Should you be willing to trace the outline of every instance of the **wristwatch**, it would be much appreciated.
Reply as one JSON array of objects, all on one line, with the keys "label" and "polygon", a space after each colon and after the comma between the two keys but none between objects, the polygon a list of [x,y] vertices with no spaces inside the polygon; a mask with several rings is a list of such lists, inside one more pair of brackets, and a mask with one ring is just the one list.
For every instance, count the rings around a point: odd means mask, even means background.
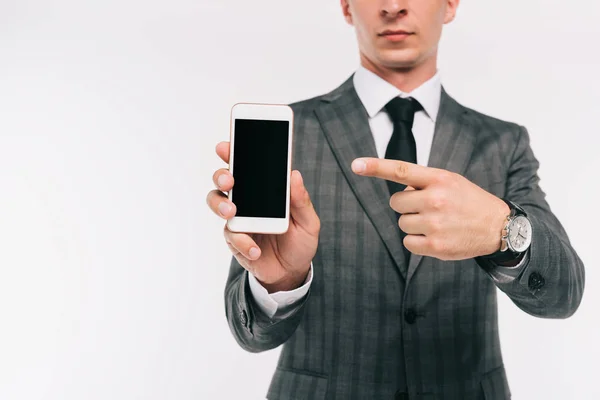
[{"label": "wristwatch", "polygon": [[501,244],[501,248],[496,252],[483,257],[498,262],[508,261],[516,259],[530,247],[532,239],[532,225],[524,209],[517,204],[509,200],[503,198],[502,200],[510,207],[510,213],[506,218],[506,222],[502,231]]}]

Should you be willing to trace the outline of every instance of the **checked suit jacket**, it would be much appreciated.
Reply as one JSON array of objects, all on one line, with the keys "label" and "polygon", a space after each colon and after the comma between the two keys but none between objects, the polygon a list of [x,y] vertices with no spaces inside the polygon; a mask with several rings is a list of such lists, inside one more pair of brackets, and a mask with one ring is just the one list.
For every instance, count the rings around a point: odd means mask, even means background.
[{"label": "checked suit jacket", "polygon": [[300,169],[321,223],[318,250],[313,260],[314,276],[310,290],[297,307],[283,317],[270,320],[255,306],[248,284],[247,273],[233,256],[224,295],[227,320],[234,337],[242,348],[251,352],[260,352],[284,345],[267,394],[268,399],[386,399],[503,400],[511,397],[502,358],[498,328],[497,294],[505,293],[523,311],[541,318],[566,318],[573,314],[580,304],[584,287],[584,267],[561,224],[552,212],[539,185],[538,162],[531,149],[529,135],[524,127],[487,116],[459,104],[442,89],[441,103],[428,165],[458,173],[494,195],[512,200],[524,208],[532,222],[533,238],[527,263],[518,269],[493,265],[479,258],[456,261],[446,261],[413,254],[408,264],[404,257],[397,217],[389,205],[389,193],[385,180],[355,175],[349,166],[356,157],[378,157],[366,113],[350,77],[343,84],[328,94],[291,104],[294,114],[293,169]]}]

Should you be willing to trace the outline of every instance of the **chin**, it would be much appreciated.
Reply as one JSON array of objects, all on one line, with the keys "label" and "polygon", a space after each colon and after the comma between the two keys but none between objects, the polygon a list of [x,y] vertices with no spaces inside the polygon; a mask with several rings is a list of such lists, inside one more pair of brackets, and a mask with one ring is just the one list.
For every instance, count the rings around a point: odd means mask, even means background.
[{"label": "chin", "polygon": [[413,68],[418,65],[418,58],[401,58],[395,57],[397,58],[385,58],[380,60],[380,64],[385,67],[391,69],[409,69]]},{"label": "chin", "polygon": [[380,51],[377,58],[380,64],[388,68],[411,68],[417,65],[420,59],[420,55],[417,50],[413,49],[393,49]]}]

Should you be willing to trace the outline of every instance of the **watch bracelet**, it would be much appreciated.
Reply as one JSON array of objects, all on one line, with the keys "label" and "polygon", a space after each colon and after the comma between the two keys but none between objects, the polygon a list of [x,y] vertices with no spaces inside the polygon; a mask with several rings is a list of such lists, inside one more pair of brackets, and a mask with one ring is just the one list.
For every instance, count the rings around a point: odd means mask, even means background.
[{"label": "watch bracelet", "polygon": [[486,259],[491,260],[498,262],[510,261],[518,257],[522,253],[513,252],[510,248],[508,244],[508,228],[512,218],[516,216],[517,211],[514,205],[506,199],[502,198],[503,201],[508,205],[510,210],[508,214],[505,219],[505,223],[501,232],[501,245],[500,249],[493,253],[482,257]]}]

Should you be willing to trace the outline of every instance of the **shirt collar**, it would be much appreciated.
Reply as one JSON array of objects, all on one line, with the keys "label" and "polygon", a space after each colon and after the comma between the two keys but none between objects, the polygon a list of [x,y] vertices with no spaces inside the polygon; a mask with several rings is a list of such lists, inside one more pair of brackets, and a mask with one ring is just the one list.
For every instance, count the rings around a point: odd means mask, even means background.
[{"label": "shirt collar", "polygon": [[404,93],[393,85],[361,65],[355,73],[353,79],[355,89],[370,118],[372,118],[382,110],[387,103],[395,97],[413,97],[422,105],[424,110],[430,119],[435,123],[439,108],[441,97],[441,82],[439,71],[431,78],[420,86],[409,93]]}]

